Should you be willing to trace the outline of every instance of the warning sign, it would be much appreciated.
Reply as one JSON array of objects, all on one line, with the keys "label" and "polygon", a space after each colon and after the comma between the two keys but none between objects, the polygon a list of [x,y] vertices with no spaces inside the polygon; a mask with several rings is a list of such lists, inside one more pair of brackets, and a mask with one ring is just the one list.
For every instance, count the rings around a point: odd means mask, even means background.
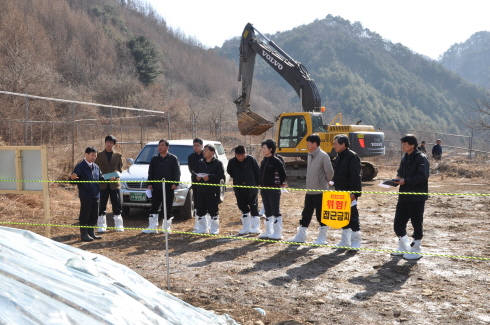
[{"label": "warning sign", "polygon": [[322,200],[322,222],[327,225],[331,227],[336,229],[344,227],[348,225],[350,221],[351,213],[351,201],[349,192],[324,192]]}]

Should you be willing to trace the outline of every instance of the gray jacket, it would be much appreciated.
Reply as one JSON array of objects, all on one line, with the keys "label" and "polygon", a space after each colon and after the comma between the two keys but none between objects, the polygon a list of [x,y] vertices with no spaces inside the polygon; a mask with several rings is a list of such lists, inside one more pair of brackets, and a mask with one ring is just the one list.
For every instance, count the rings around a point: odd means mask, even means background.
[{"label": "gray jacket", "polygon": [[[306,185],[306,189],[329,190],[328,182],[332,180],[333,176],[333,170],[330,159],[329,155],[323,151],[319,146],[314,152],[308,154],[307,164]],[[318,191],[307,191],[307,194],[322,194],[322,192]]]}]

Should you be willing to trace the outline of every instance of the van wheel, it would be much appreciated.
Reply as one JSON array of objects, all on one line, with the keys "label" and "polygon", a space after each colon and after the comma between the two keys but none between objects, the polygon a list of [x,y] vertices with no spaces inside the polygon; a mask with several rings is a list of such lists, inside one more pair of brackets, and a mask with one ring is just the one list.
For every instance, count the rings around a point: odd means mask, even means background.
[{"label": "van wheel", "polygon": [[122,213],[122,217],[128,217],[130,213],[130,207],[126,206],[123,206],[121,211]]},{"label": "van wheel", "polygon": [[184,220],[190,219],[193,218],[194,210],[194,203],[192,199],[193,195],[193,190],[189,188],[184,205],[180,208],[179,213],[180,217]]}]

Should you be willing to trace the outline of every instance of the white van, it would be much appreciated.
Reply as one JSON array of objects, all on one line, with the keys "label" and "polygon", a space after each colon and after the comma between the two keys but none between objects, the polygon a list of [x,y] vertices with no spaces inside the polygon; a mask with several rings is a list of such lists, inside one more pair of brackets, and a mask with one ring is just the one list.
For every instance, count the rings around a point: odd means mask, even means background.
[{"label": "white van", "polygon": [[[122,212],[123,216],[128,216],[131,208],[151,208],[151,199],[147,198],[145,193],[148,184],[147,182],[149,164],[152,157],[158,155],[158,141],[147,143],[140,152],[135,160],[131,158],[127,159],[127,163],[131,166],[121,174],[121,188],[120,192]],[[194,204],[192,200],[191,177],[188,167],[188,157],[193,151],[193,139],[187,139],[185,140],[169,140],[169,152],[177,156],[181,166],[181,183],[175,191],[175,193],[173,205],[174,209],[179,209],[179,214],[181,218],[186,219],[192,218],[194,213]],[[210,144],[214,145],[216,149],[216,158],[222,161],[224,166],[226,180],[221,183],[227,184],[230,178],[226,171],[228,160],[226,156],[225,151],[221,143],[217,141],[203,140],[203,145]],[[221,189],[221,198],[223,201],[226,188],[224,185]],[[128,181],[139,181],[137,182],[126,182]]]}]

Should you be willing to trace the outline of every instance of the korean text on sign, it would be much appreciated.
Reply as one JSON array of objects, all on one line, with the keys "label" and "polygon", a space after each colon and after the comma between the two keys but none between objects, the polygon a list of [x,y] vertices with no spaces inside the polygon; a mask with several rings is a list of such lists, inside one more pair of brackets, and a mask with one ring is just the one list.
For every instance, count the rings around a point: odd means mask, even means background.
[{"label": "korean text on sign", "polygon": [[350,193],[346,192],[324,192],[322,200],[322,222],[327,225],[333,228],[340,228],[344,227],[348,225],[350,221],[351,209],[351,204]]}]

